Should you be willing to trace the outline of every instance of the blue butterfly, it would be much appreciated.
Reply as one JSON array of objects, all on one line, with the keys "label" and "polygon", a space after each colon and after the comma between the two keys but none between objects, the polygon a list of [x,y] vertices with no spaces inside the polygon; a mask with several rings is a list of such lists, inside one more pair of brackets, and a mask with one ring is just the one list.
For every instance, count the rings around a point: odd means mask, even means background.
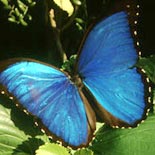
[{"label": "blue butterfly", "polygon": [[130,32],[127,14],[123,11],[114,14],[101,21],[91,30],[87,37],[83,46],[77,62],[75,66],[75,71],[73,75],[62,71],[55,67],[44,63],[29,59],[12,59],[0,63],[0,82],[2,86],[6,88],[8,92],[12,94],[24,108],[33,115],[37,116],[51,133],[63,141],[67,145],[74,147],[86,146],[91,140],[96,127],[96,118],[98,117],[111,126],[126,127],[135,127],[142,119],[145,114],[147,106],[144,99],[144,85],[140,74],[139,74],[134,66],[138,58]]}]

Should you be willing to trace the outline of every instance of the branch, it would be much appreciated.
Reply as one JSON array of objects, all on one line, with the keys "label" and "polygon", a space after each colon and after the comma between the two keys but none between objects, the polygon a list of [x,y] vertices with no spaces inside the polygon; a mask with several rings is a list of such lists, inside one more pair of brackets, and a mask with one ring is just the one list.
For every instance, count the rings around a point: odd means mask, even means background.
[{"label": "branch", "polygon": [[52,29],[53,29],[56,40],[57,47],[59,51],[61,56],[62,62],[65,62],[67,60],[67,56],[62,46],[61,39],[60,38],[61,34],[59,29],[57,28],[56,21],[54,19],[54,11],[52,8],[49,13],[50,21]]},{"label": "branch", "polygon": [[77,14],[79,7],[80,6],[75,6],[74,11],[69,20],[61,29],[61,31],[63,31],[69,27],[73,22]]}]

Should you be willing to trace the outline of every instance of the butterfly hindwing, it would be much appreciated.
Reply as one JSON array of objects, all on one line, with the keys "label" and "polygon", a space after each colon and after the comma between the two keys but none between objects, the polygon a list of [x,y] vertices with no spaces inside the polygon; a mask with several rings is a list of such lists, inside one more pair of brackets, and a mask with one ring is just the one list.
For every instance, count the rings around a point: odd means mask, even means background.
[{"label": "butterfly hindwing", "polygon": [[19,103],[31,113],[41,119],[41,120],[48,130],[61,139],[69,145],[76,147],[81,145],[85,145],[88,143],[88,139],[91,133],[89,133],[87,118],[85,108],[82,100],[80,96],[77,88],[71,82],[65,74],[57,69],[36,62],[26,61],[22,61],[11,64],[5,68],[5,70],[0,73],[0,82],[8,91],[10,93],[19,101]]},{"label": "butterfly hindwing", "polygon": [[[92,95],[95,97],[96,101],[100,104],[100,108],[103,108],[103,110],[99,109],[102,111],[106,110],[109,114],[113,116],[112,119],[116,118],[128,124],[128,126],[133,126],[137,124],[143,117],[145,111],[146,105],[144,99],[144,87],[143,82],[141,76],[134,67],[138,57],[134,45],[131,35],[126,12],[120,12],[111,16],[97,24],[92,30],[89,34],[86,40],[79,58],[78,66],[78,70],[83,80],[83,82]],[[119,127],[124,125],[117,123],[106,118],[109,122],[108,123],[113,126],[117,124]]]}]

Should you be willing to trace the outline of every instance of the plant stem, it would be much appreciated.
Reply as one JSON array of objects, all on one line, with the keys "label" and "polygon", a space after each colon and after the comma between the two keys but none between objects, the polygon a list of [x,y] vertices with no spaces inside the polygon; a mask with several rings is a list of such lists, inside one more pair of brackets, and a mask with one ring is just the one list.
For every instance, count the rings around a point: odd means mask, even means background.
[{"label": "plant stem", "polygon": [[69,20],[61,29],[61,31],[63,31],[70,26],[73,22],[77,14],[79,7],[80,6],[75,6],[74,9],[74,11]]},{"label": "plant stem", "polygon": [[56,39],[56,43],[61,56],[62,62],[65,62],[67,60],[67,56],[62,46],[61,39],[60,40],[61,33],[60,35],[60,30],[56,29],[54,31]]},{"label": "plant stem", "polygon": [[54,31],[54,33],[56,41],[57,47],[59,51],[61,56],[62,62],[65,62],[67,60],[67,56],[62,46],[61,39],[61,32],[62,32],[71,25],[75,18],[78,10],[79,6],[75,6],[74,11],[68,22],[60,29],[58,29],[56,23],[54,19],[54,11],[52,8],[49,12],[49,14],[51,26]]},{"label": "plant stem", "polygon": [[56,21],[54,19],[54,11],[52,8],[49,13],[50,21],[52,29],[54,33],[57,46],[59,53],[60,51],[60,55],[63,63],[64,62],[67,60],[67,56],[62,46],[61,39],[61,32],[57,27]]}]

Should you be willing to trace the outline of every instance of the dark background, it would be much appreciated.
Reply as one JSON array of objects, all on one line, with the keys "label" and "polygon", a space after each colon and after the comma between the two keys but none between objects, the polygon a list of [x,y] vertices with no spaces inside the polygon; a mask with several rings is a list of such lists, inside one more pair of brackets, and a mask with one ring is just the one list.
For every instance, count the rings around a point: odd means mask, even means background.
[{"label": "dark background", "polygon": [[141,8],[142,6],[141,12],[140,25],[140,29],[143,35],[142,38],[142,49],[145,54],[146,55],[155,54],[155,12],[154,5],[155,7],[155,2],[154,0],[150,0],[146,1],[147,0],[142,0],[141,3]]},{"label": "dark background", "polygon": [[[31,12],[34,19],[30,22],[28,27],[23,27],[23,26],[10,23],[7,20],[7,16],[6,12],[3,8],[1,4],[0,7],[0,60],[8,58],[17,57],[29,57],[43,60],[49,57],[49,49],[50,51],[52,47],[50,45],[52,40],[48,38],[49,32],[49,28],[45,20],[45,13],[43,1],[39,1],[36,6]],[[140,3],[140,15],[138,28],[140,33],[139,37],[140,43],[140,47],[143,56],[148,56],[155,53],[155,1],[153,0],[142,0],[138,3]],[[87,1],[88,9],[89,16],[93,17],[94,16],[98,16],[101,12],[103,13],[107,9],[111,5],[107,5],[104,11],[101,10],[103,10],[102,3],[103,5],[103,0],[93,0],[91,1]],[[72,32],[67,34],[68,38],[72,36]],[[107,4],[112,4],[113,0],[110,1],[112,2]],[[81,40],[81,37],[76,39]],[[78,41],[77,44],[78,45],[80,41]]]}]

